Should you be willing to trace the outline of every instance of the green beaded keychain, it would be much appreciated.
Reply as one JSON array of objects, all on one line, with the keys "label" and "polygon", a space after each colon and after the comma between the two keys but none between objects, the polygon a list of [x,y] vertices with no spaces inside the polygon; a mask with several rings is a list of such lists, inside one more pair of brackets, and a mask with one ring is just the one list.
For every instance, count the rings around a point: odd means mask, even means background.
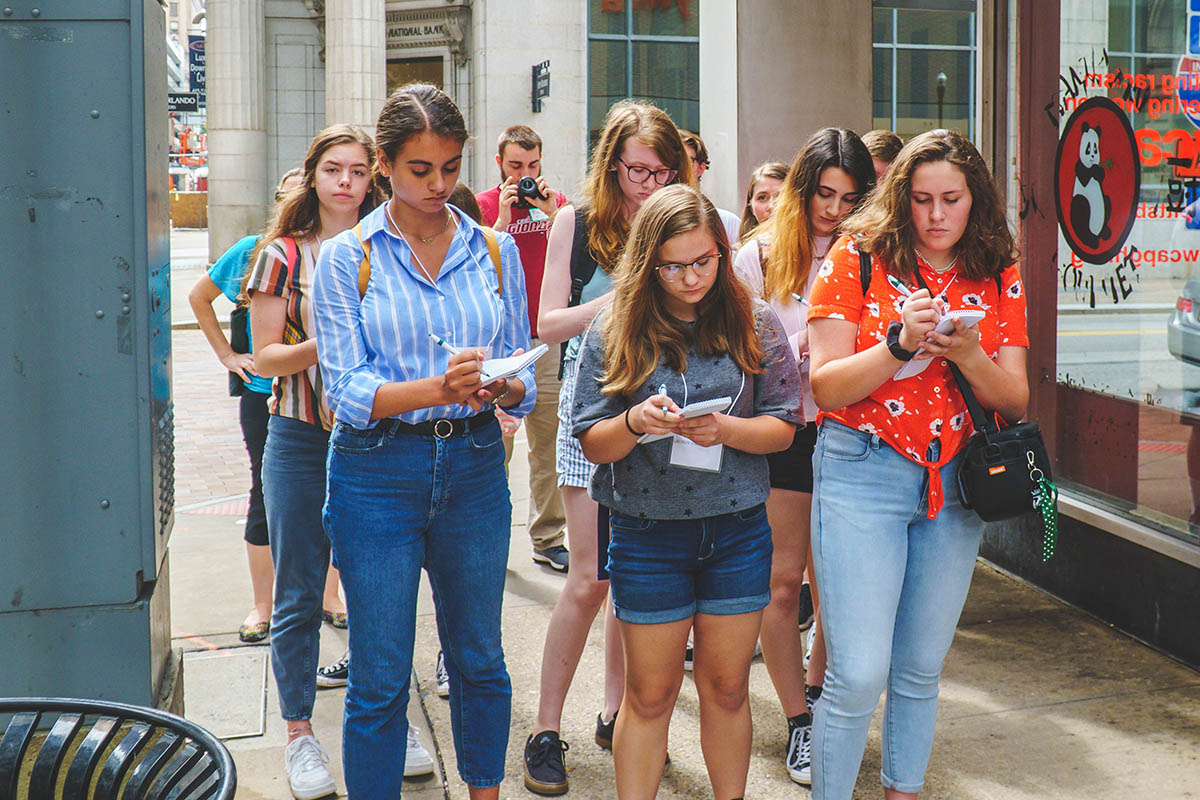
[{"label": "green beaded keychain", "polygon": [[1034,453],[1027,450],[1027,458],[1030,480],[1033,486],[1032,493],[1032,508],[1041,514],[1044,526],[1042,549],[1044,562],[1054,555],[1057,541],[1058,514],[1057,509],[1058,490],[1055,484],[1048,480],[1042,470],[1036,466]]}]

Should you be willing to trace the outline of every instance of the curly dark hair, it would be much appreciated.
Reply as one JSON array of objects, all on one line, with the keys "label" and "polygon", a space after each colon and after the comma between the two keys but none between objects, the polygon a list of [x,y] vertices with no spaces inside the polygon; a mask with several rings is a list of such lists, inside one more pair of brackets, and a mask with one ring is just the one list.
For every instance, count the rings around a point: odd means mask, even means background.
[{"label": "curly dark hair", "polygon": [[966,227],[955,248],[960,274],[970,280],[993,279],[1017,260],[1019,255],[996,184],[988,167],[972,143],[960,134],[944,129],[935,129],[914,137],[903,147],[887,174],[865,204],[842,223],[842,232],[855,236],[861,248],[879,254],[898,278],[915,281],[917,270],[911,200],[912,180],[915,170],[923,164],[941,161],[949,162],[963,173],[971,198],[971,207]]}]

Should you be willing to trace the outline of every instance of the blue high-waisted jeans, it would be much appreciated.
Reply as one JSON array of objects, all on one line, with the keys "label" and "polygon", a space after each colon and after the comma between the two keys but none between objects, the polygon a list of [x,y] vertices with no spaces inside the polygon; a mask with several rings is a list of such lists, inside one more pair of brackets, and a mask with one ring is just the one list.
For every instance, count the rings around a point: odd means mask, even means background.
[{"label": "blue high-waisted jeans", "polygon": [[451,723],[460,776],[469,786],[488,787],[502,782],[510,726],[511,688],[501,645],[501,609],[510,537],[511,511],[500,428],[495,421],[477,430],[440,439],[430,436],[355,429],[339,422],[332,436],[328,462],[328,492],[324,515],[347,599],[351,659],[344,722],[343,755],[348,795],[356,800],[400,797],[408,723],[406,715],[415,635],[417,590],[422,567],[428,572],[436,608],[437,626],[449,675]]},{"label": "blue high-waisted jeans", "polygon": [[828,662],[824,691],[816,707],[812,754],[812,800],[850,800],[855,785],[872,716],[885,685],[887,696],[882,735],[882,780],[885,787],[909,793],[920,792],[933,741],[939,678],[970,584],[983,527],[976,513],[961,507],[954,481],[961,455],[941,468],[946,503],[934,521],[926,518],[927,471],[874,436],[826,419],[820,426],[814,458],[813,549]]},{"label": "blue high-waisted jeans", "polygon": [[329,564],[330,546],[321,518],[325,487],[325,463],[329,434],[321,427],[286,417],[271,414],[262,465],[263,492],[275,577],[270,647],[272,667],[278,690],[282,717],[287,721],[311,719],[316,690],[316,678],[324,585]]}]

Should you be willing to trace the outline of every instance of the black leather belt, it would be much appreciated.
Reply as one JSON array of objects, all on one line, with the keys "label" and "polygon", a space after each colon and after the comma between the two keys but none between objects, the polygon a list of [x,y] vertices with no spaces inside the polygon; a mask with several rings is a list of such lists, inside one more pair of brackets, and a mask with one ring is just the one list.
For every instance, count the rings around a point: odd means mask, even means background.
[{"label": "black leather belt", "polygon": [[444,439],[479,429],[495,421],[494,411],[490,410],[471,417],[451,419],[443,418],[412,424],[394,418],[383,420],[377,425],[377,430],[389,437],[394,437],[402,434],[428,436]]}]

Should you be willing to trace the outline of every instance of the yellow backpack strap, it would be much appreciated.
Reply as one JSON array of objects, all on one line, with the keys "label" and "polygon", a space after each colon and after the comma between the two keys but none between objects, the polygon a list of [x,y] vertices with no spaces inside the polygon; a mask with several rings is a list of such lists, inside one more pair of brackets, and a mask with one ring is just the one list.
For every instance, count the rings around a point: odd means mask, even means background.
[{"label": "yellow backpack strap", "polygon": [[493,229],[486,226],[481,226],[481,230],[485,238],[491,260],[497,275],[499,288],[497,294],[503,295],[502,269],[500,249]]},{"label": "yellow backpack strap", "polygon": [[370,250],[370,246],[369,242],[363,240],[361,233],[361,223],[354,225],[353,232],[358,239],[363,250],[364,255],[359,267],[358,278],[358,287],[360,295],[360,299],[364,298],[369,282],[371,270],[369,258]]}]

